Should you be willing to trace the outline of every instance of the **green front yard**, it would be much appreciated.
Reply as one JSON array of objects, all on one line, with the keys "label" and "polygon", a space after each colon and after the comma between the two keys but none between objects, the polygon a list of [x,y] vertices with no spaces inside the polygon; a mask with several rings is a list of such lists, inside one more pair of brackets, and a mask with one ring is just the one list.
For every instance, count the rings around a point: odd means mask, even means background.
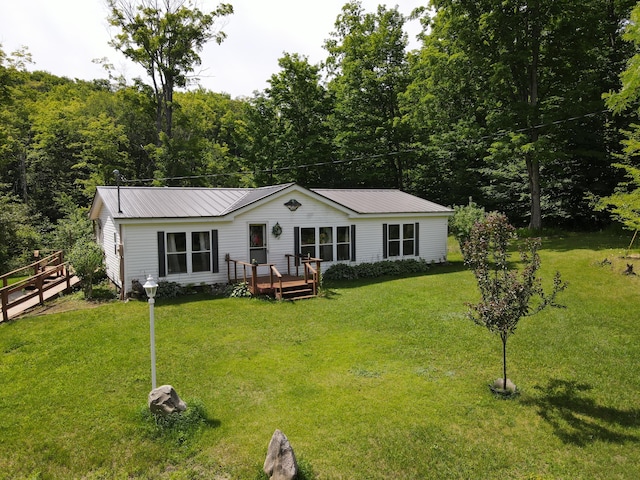
[{"label": "green front yard", "polygon": [[432,268],[430,274],[409,278],[333,284],[324,298],[290,303],[194,296],[178,301],[157,300],[155,312],[158,384],[171,383],[186,401],[205,407],[208,418],[199,431],[179,438],[156,435],[143,418],[150,381],[148,305],[143,302],[111,303],[96,308],[28,318],[0,325],[0,378],[4,391],[0,398],[0,478],[74,478],[259,479],[268,443],[276,427],[287,435],[309,479],[527,478],[636,478],[640,459],[640,278],[620,274],[628,260],[620,259],[629,238],[615,235],[595,234],[548,239],[542,243],[543,278],[550,283],[556,268],[571,285],[559,298],[567,309],[551,309],[523,321],[509,343],[509,375],[522,391],[520,396],[511,400],[496,399],[487,386],[501,374],[501,341],[465,318],[465,302],[478,299],[473,275],[463,267],[459,253],[451,252],[451,265]]}]

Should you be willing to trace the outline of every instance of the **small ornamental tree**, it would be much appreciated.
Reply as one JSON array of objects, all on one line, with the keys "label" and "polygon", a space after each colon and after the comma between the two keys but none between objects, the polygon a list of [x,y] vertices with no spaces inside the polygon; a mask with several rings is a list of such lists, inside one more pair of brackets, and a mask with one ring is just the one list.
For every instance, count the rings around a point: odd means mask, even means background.
[{"label": "small ornamental tree", "polygon": [[492,333],[499,335],[503,345],[503,369],[502,390],[507,391],[506,347],[509,336],[514,333],[520,319],[534,314],[549,306],[559,306],[555,301],[557,294],[566,288],[566,283],[562,281],[559,272],[555,275],[553,288],[549,295],[545,293],[537,274],[540,267],[540,258],[538,253],[541,243],[540,239],[528,239],[521,245],[520,252],[522,268],[518,269],[510,263],[509,247],[511,242],[517,239],[515,228],[509,224],[504,214],[494,212],[487,215],[485,219],[476,223],[463,247],[465,262],[473,271],[481,294],[481,301],[476,304],[468,304],[469,308],[468,316],[477,324],[485,327]]},{"label": "small ornamental tree", "polygon": [[93,280],[96,273],[102,266],[104,257],[102,249],[93,241],[85,237],[83,237],[75,243],[68,256],[70,262],[76,274],[80,279],[85,299],[90,299],[92,295]]}]

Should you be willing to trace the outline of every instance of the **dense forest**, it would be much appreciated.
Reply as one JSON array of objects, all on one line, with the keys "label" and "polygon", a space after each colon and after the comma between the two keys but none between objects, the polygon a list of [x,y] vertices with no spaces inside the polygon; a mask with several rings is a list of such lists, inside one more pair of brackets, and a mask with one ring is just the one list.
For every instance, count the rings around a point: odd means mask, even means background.
[{"label": "dense forest", "polygon": [[5,271],[31,254],[33,249],[67,248],[82,229],[96,185],[115,184],[114,169],[123,185],[210,186],[258,186],[293,181],[308,187],[394,187],[449,206],[474,203],[506,213],[512,223],[536,229],[552,225],[567,228],[599,228],[609,221],[608,213],[594,210],[594,201],[612,194],[625,173],[613,163],[634,163],[628,149],[637,121],[637,98],[621,98],[623,73],[638,49],[634,41],[633,0],[433,0],[411,14],[421,22],[420,47],[410,52],[404,26],[408,19],[395,8],[380,7],[369,13],[356,1],[345,4],[325,42],[326,61],[311,65],[302,52],[284,54],[266,89],[245,99],[194,87],[190,78],[204,42],[224,42],[224,32],[214,30],[215,19],[232,14],[232,5],[222,3],[215,12],[205,13],[182,2],[106,0],[111,12],[109,22],[118,32],[111,45],[145,68],[149,77],[127,82],[105,64],[105,78],[87,81],[54,76],[31,64],[27,48],[9,54],[0,48],[0,269]]}]

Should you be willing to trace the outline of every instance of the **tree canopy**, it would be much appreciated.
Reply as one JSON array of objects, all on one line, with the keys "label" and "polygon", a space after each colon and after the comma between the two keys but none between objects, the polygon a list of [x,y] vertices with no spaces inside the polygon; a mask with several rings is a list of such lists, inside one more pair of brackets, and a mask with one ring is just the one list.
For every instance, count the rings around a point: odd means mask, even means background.
[{"label": "tree canopy", "polygon": [[[224,2],[212,11],[203,11],[188,0],[107,0],[109,21],[117,32],[111,44],[145,69],[149,78],[130,81],[111,75],[90,81],[74,80],[33,69],[27,48],[9,53],[0,48],[0,197],[7,207],[6,225],[27,225],[30,231],[12,233],[2,253],[6,259],[18,258],[23,249],[50,245],[56,224],[69,216],[68,203],[81,208],[90,204],[96,185],[114,183],[113,170],[120,171],[124,184],[206,186],[255,186],[292,181],[311,187],[397,188],[448,206],[466,205],[471,197],[479,209],[505,212],[513,225],[538,228],[547,222],[570,228],[598,228],[610,221],[607,214],[593,209],[593,198],[614,200],[633,191],[639,141],[637,51],[640,13],[633,0],[514,0],[504,1],[438,0],[406,17],[399,9],[382,6],[368,12],[358,0],[344,4],[325,42],[326,59],[313,65],[304,52],[284,52],[265,89],[248,98],[236,99],[192,85],[198,73],[204,43],[226,38],[218,23],[234,11]],[[407,21],[421,21],[424,28],[417,48],[408,52]],[[614,218],[624,221],[620,209]]]}]

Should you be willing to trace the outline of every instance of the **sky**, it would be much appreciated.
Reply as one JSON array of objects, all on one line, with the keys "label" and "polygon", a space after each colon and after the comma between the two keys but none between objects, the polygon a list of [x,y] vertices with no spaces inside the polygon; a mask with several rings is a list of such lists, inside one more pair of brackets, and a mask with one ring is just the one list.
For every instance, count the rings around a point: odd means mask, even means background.
[{"label": "sky", "polygon": [[[268,85],[266,80],[279,71],[277,62],[284,52],[306,55],[313,65],[327,58],[323,45],[333,30],[335,21],[347,0],[225,0],[233,5],[235,13],[219,23],[228,38],[220,45],[210,42],[201,53],[200,85],[212,91],[230,94],[233,98],[251,96],[254,91],[263,91]],[[55,75],[88,80],[108,77],[102,67],[91,60],[107,57],[118,73],[129,79],[139,76],[144,78],[144,72],[107,44],[115,32],[106,21],[108,11],[103,0],[3,0],[0,9],[0,44],[7,55],[23,46],[27,46],[34,62],[29,70],[45,70]],[[401,13],[409,15],[414,8],[427,4],[427,0],[398,0],[387,4],[390,8],[398,4]],[[411,49],[416,47],[415,35],[419,32],[419,25],[414,21],[407,24]],[[375,12],[379,3],[385,4],[384,0],[361,0],[365,12]],[[221,2],[216,0],[199,0],[200,10],[212,10]]]}]

